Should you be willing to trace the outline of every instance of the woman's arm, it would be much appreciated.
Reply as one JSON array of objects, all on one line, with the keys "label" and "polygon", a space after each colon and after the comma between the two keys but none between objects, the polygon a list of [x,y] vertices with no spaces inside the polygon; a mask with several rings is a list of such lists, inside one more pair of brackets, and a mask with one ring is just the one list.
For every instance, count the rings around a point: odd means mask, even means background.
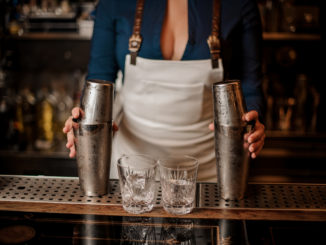
[{"label": "woman's arm", "polygon": [[242,40],[240,50],[241,48],[241,65],[242,87],[247,106],[249,112],[245,114],[243,120],[248,121],[255,121],[255,127],[251,132],[245,135],[245,146],[248,147],[251,157],[255,159],[263,147],[265,138],[265,127],[261,122],[263,118],[263,100],[261,82],[261,60],[262,38],[262,31],[260,17],[258,7],[256,1],[252,0],[244,0],[241,11],[242,15]]},{"label": "woman's arm", "polygon": [[262,122],[263,118],[263,99],[261,83],[262,73],[261,63],[262,59],[261,55],[262,47],[262,33],[261,22],[258,8],[257,4],[255,0],[243,0],[242,3],[241,13],[242,17],[241,39],[240,55],[238,56],[241,60],[241,67],[240,69],[242,89],[245,97],[248,111],[252,110],[256,110],[259,114],[259,118]]},{"label": "woman's arm", "polygon": [[[100,1],[96,9],[96,14],[91,49],[90,59],[88,69],[88,74],[87,79],[98,79],[110,81],[115,81],[118,67],[115,57],[115,28],[112,14],[113,8],[111,0],[100,0]],[[74,157],[76,154],[75,141],[75,137],[73,132],[73,128],[77,129],[79,124],[72,120],[78,118],[84,113],[78,106],[72,109],[72,114],[67,120],[63,129],[63,131],[67,136],[67,142],[66,146],[70,151],[69,157]],[[114,123],[113,127],[115,132],[118,128]]]},{"label": "woman's arm", "polygon": [[114,82],[117,75],[118,67],[115,55],[115,23],[113,14],[114,10],[114,0],[100,0],[98,5],[96,9],[96,14],[94,26],[94,29],[91,46],[90,61],[89,59],[88,72],[87,79],[100,79]]}]

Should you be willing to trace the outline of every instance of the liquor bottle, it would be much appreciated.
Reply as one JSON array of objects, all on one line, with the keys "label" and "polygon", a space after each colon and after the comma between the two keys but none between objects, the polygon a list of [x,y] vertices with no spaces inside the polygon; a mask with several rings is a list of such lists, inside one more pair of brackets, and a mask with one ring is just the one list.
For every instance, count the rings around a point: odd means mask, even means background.
[{"label": "liquor bottle", "polygon": [[6,81],[6,73],[0,67],[0,149],[9,149],[12,144],[13,137],[14,133],[13,127],[14,113],[14,102],[13,98],[14,98],[12,89],[7,86]]},{"label": "liquor bottle", "polygon": [[296,108],[295,114],[294,127],[296,131],[303,132],[306,130],[306,116],[307,116],[306,112],[308,95],[309,90],[308,89],[308,84],[307,75],[305,74],[298,74],[297,76],[295,89],[294,90],[294,95],[296,99],[296,104],[295,108]]},{"label": "liquor bottle", "polygon": [[62,130],[64,126],[65,122],[69,117],[71,114],[71,110],[73,106],[73,101],[72,97],[68,95],[67,89],[65,88],[63,84],[56,84],[51,86],[54,88],[52,94],[57,102],[54,107],[53,127],[55,144],[55,150],[58,151],[66,151],[66,137],[63,133]]},{"label": "liquor bottle", "polygon": [[35,106],[36,101],[35,97],[33,93],[28,86],[20,90],[16,99],[16,108],[14,128],[18,133],[19,137],[18,140],[18,144],[19,150],[33,150],[33,146],[35,138]]},{"label": "liquor bottle", "polygon": [[312,98],[311,109],[312,113],[311,114],[311,119],[310,124],[308,130],[312,132],[316,132],[317,128],[317,120],[319,115],[318,114],[318,110],[320,106],[321,96],[317,89],[313,86],[310,86],[310,93]]},{"label": "liquor bottle", "polygon": [[280,19],[281,15],[280,10],[280,1],[276,0],[266,0],[265,9],[265,14],[264,12],[265,20],[265,31],[270,32],[277,32],[279,31]]},{"label": "liquor bottle", "polygon": [[36,117],[37,133],[37,137],[35,143],[36,149],[41,150],[50,150],[53,145],[54,135],[53,128],[54,105],[57,103],[55,96],[49,93],[48,87],[42,87],[37,94]]},{"label": "liquor bottle", "polygon": [[288,98],[284,98],[281,103],[282,103],[280,107],[279,108],[279,129],[283,131],[287,131],[291,130],[292,123],[293,117],[293,112],[296,101],[294,98],[290,97]]}]

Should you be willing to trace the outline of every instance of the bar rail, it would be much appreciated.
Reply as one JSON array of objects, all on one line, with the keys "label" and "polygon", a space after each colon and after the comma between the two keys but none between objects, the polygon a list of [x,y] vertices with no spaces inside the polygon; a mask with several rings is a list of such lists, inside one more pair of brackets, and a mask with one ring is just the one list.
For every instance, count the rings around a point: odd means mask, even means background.
[{"label": "bar rail", "polygon": [[[277,183],[265,184],[249,183],[246,198],[240,201],[236,201],[224,200],[220,198],[217,184],[211,183],[197,183],[197,190],[196,207],[192,213],[177,217],[186,218],[229,219],[256,220],[278,220],[301,221],[326,221],[326,184]],[[33,176],[13,175],[0,175],[0,210],[7,211],[85,214],[112,215],[121,216],[134,216],[124,211],[122,207],[122,202],[118,180],[110,180],[110,192],[106,195],[98,197],[88,197],[83,195],[80,189],[78,177]],[[155,206],[152,212],[147,213],[140,215],[147,217],[174,217],[176,216],[166,213],[162,207],[162,195],[159,183],[157,183],[157,194]]]}]

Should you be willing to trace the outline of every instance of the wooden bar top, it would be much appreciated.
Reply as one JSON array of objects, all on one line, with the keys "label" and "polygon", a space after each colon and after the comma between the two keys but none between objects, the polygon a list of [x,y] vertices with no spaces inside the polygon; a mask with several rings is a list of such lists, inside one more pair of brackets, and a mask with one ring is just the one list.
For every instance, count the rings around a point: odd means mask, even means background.
[{"label": "wooden bar top", "polygon": [[[142,217],[165,217],[169,218],[176,217],[180,218],[221,219],[250,220],[266,220],[275,221],[279,220],[288,221],[326,221],[326,211],[312,210],[295,210],[291,211],[285,210],[261,210],[257,209],[253,210],[247,209],[215,209],[195,208],[192,213],[180,216],[172,215],[164,211],[163,207],[156,207],[150,212],[141,214]],[[121,205],[111,205],[105,206],[86,204],[68,204],[46,203],[9,202],[0,201],[0,210],[3,211],[35,212],[46,213],[80,214],[104,215],[115,216],[141,216],[131,214],[124,211]]]}]

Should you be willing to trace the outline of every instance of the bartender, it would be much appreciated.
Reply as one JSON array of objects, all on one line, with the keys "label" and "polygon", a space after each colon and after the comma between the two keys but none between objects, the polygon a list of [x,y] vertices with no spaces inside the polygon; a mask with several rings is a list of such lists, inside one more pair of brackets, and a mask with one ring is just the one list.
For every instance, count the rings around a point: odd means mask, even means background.
[{"label": "bartender", "polygon": [[[246,145],[249,149],[251,157],[255,158],[263,147],[265,135],[264,126],[261,122],[262,108],[260,47],[261,43],[261,26],[259,13],[255,0],[119,0],[100,0],[96,10],[96,14],[87,79],[99,79],[115,82],[118,70],[123,71],[123,87],[116,98],[114,111],[118,111],[115,123],[116,132],[114,136],[112,150],[111,178],[117,178],[116,162],[121,155],[139,153],[160,157],[183,154],[195,156],[199,161],[198,181],[216,182],[216,164],[214,146],[212,94],[212,84],[227,79],[240,79],[247,106],[249,112],[244,115],[243,121],[255,121],[254,130],[245,136]],[[72,127],[78,127],[78,123],[73,123],[72,118],[78,118],[82,112],[79,108],[73,108],[71,117],[67,120],[63,130],[67,135],[67,146],[70,150],[70,157],[74,157],[76,153]]]}]

